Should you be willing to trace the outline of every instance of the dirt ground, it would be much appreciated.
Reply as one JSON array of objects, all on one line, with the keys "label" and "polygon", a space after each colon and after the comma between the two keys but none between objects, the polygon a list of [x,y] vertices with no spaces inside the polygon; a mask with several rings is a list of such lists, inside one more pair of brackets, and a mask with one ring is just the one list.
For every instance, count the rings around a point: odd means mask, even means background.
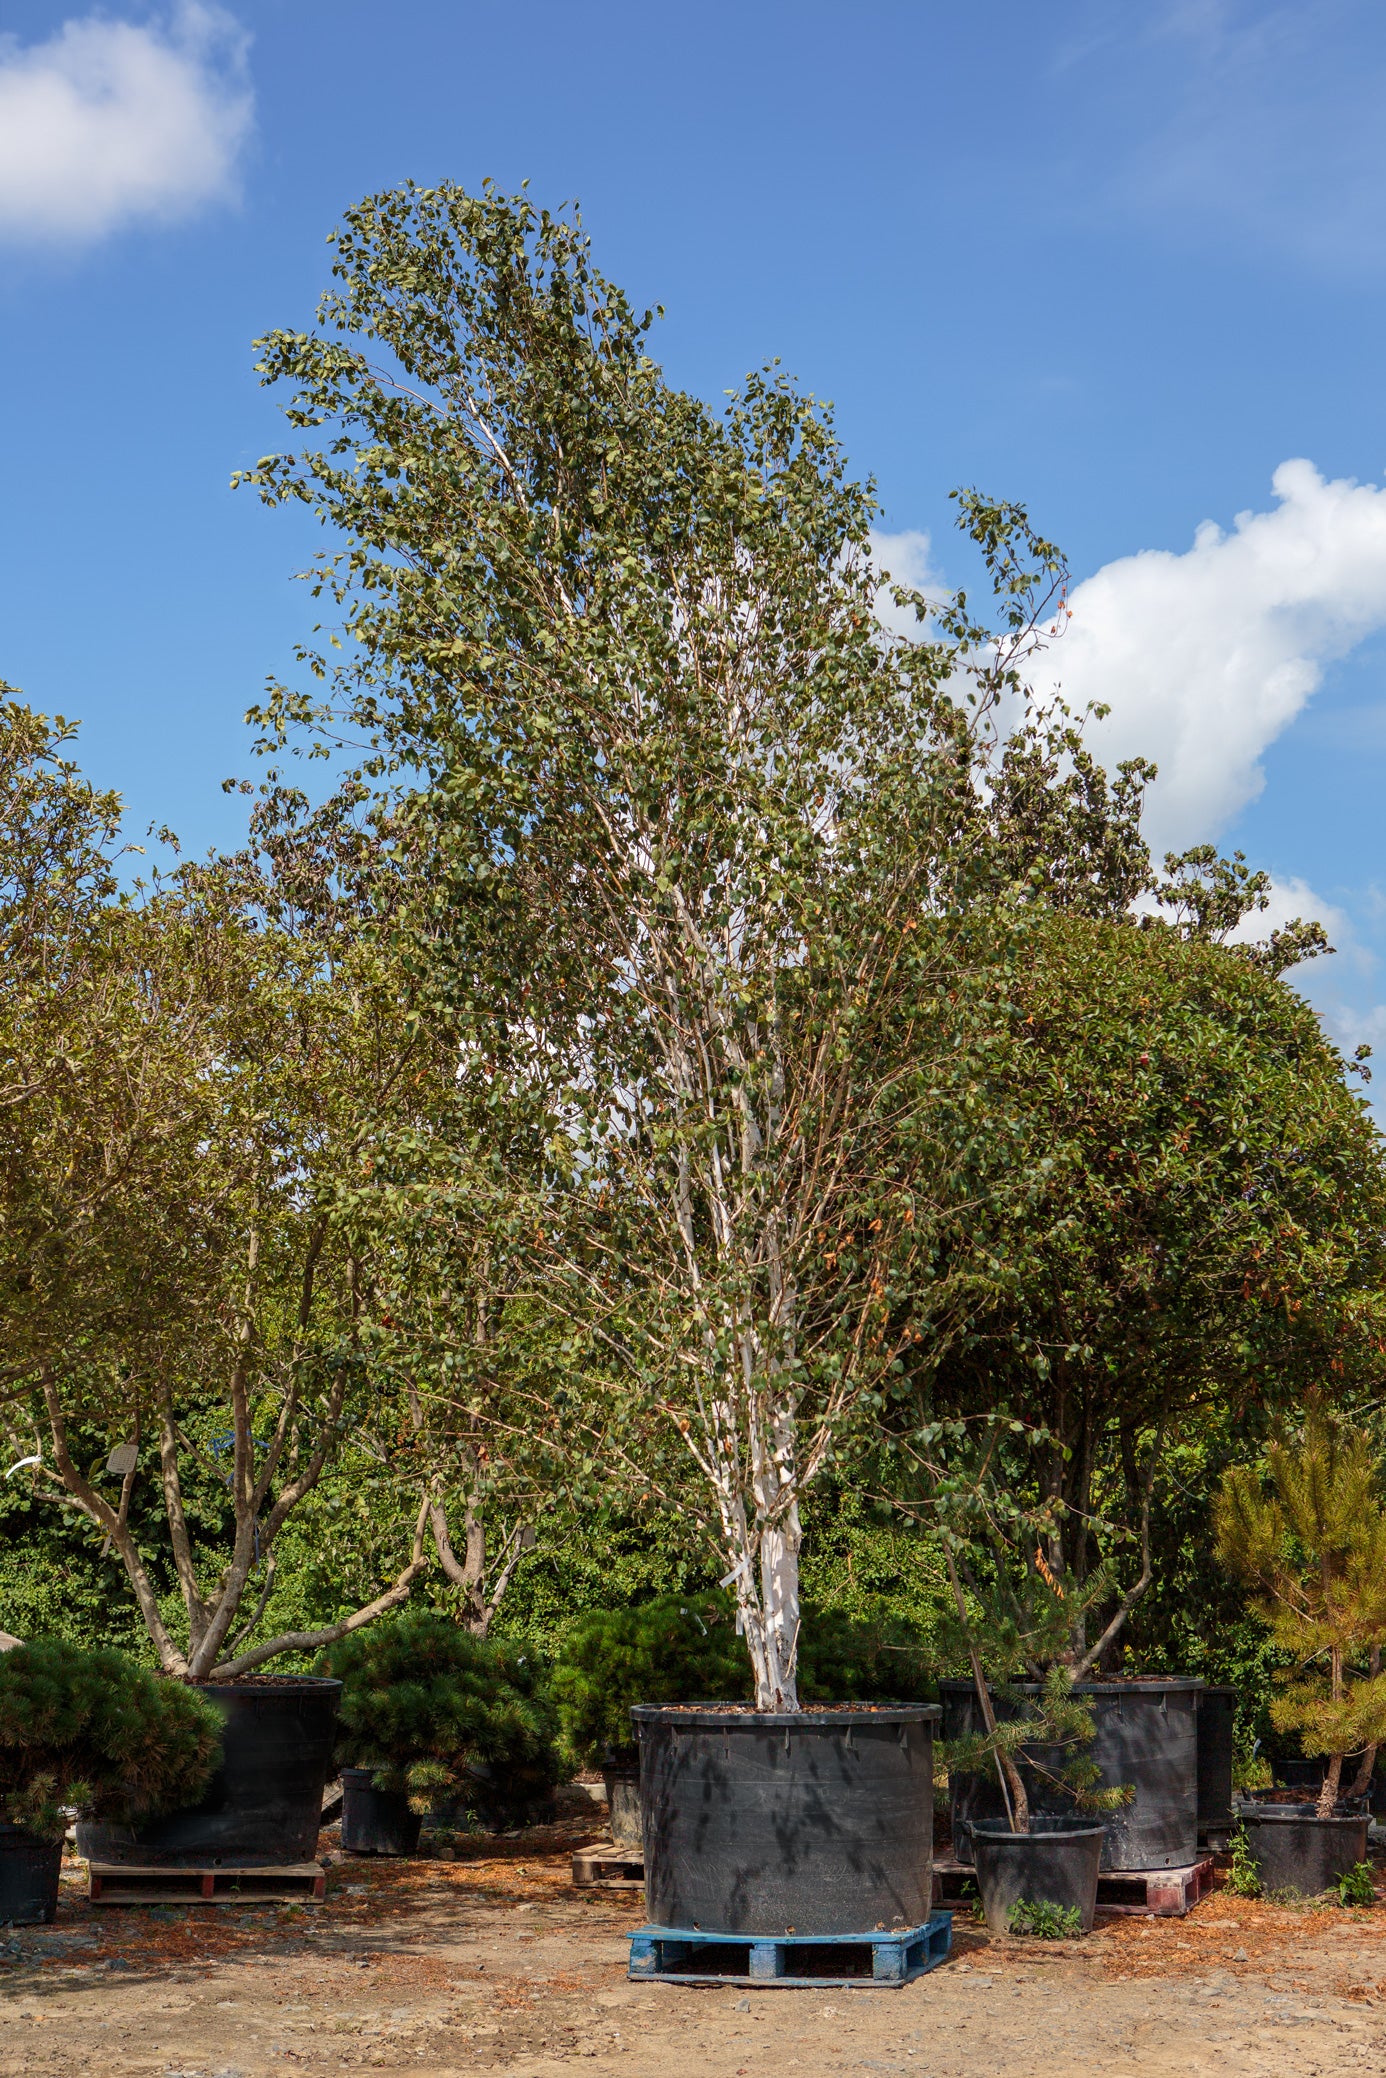
[{"label": "dirt ground", "polygon": [[642,1920],[640,1893],[575,1891],[569,1882],[572,1847],[597,1836],[591,1826],[574,1823],[458,1849],[458,1859],[382,1864],[330,1858],[326,1902],[295,1907],[90,1907],[82,1864],[69,1865],[55,1927],[0,1932],[0,2074],[156,2074],[161,2078],[266,2078],[266,2074],[374,2071],[444,2078],[491,2071],[532,2078],[578,2070],[634,2078],[778,2078],[781,2073],[929,2072],[932,2078],[1145,2078],[1161,2070],[1303,2078],[1386,2072],[1386,1899],[1370,1910],[1286,1909],[1213,1893],[1185,1921],[1111,1918],[1082,1943],[994,1942],[959,1916],[951,1962],[903,1989],[744,1990],[628,1983],[626,1937]]}]

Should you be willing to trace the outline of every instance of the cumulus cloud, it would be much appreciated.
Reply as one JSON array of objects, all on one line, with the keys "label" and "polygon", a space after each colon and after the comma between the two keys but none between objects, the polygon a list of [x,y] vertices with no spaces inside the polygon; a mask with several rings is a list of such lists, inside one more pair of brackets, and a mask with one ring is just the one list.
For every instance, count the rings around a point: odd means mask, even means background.
[{"label": "cumulus cloud", "polygon": [[252,123],[253,103],[246,63],[248,38],[236,20],[215,6],[184,0],[169,17],[141,25],[93,14],[67,22],[45,42],[21,46],[15,38],[0,38],[0,235],[26,242],[87,242],[135,220],[173,221],[234,193],[237,160]]},{"label": "cumulus cloud", "polygon": [[[905,530],[893,535],[873,530],[871,536],[871,553],[877,568],[895,582],[933,599],[945,589],[941,575],[933,560],[931,536],[925,531]],[[920,623],[912,609],[903,609],[897,605],[888,584],[878,588],[875,599],[876,617],[892,634],[912,639],[921,633]]]},{"label": "cumulus cloud", "polygon": [[1325,667],[1386,623],[1386,489],[1347,480],[1326,481],[1306,460],[1291,460],[1275,470],[1273,510],[1238,515],[1230,532],[1205,520],[1186,553],[1150,549],[1110,563],[1074,588],[1067,632],[1037,659],[1031,676],[1038,692],[1060,691],[1072,707],[1109,703],[1112,715],[1092,730],[1093,747],[1107,764],[1137,753],[1155,759],[1161,774],[1148,799],[1147,830],[1157,850],[1213,839],[1263,787],[1262,754],[1301,712],[1321,683]]}]

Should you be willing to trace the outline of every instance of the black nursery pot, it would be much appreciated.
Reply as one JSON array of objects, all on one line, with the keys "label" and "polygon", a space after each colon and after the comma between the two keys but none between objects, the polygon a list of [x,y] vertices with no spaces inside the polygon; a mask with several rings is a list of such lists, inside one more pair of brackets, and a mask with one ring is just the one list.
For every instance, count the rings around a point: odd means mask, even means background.
[{"label": "black nursery pot", "polygon": [[640,1794],[640,1770],[638,1761],[633,1764],[611,1763],[601,1769],[607,1800],[608,1820],[613,1842],[618,1847],[640,1848],[642,1841],[642,1818]]},{"label": "black nursery pot", "polygon": [[[1098,1787],[1130,1787],[1131,1801],[1104,1817],[1104,1868],[1142,1870],[1187,1866],[1198,1858],[1199,1800],[1199,1727],[1204,1683],[1198,1678],[1150,1677],[1125,1681],[1076,1683],[1073,1694],[1092,1709],[1096,1731],[1085,1755],[1098,1765]],[[956,1853],[964,1860],[969,1852],[966,1821],[1005,1823],[1006,1813],[993,1772],[950,1779]],[[941,1683],[945,1738],[981,1729],[980,1711],[971,1681],[952,1680]],[[1031,1770],[1026,1777],[1034,1813],[1073,1820],[1072,1798]],[[1072,1750],[1033,1748],[1041,1763],[1062,1767],[1074,1758]],[[997,1716],[1014,1715],[1016,1706],[996,1697]],[[1038,1683],[1014,1684],[1026,1698],[1039,1696]]]},{"label": "black nursery pot", "polygon": [[417,1851],[423,1818],[411,1810],[405,1793],[374,1789],[372,1768],[344,1768],[340,1769],[343,1794],[341,1845],[343,1852],[355,1855],[410,1856]]},{"label": "black nursery pot", "polygon": [[840,1935],[922,1924],[930,1916],[932,1879],[932,1744],[938,1706],[884,1705],[769,1713],[715,1705],[637,1706],[632,1712],[639,1742],[646,1902],[649,1919],[657,1925],[733,1935]]},{"label": "black nursery pot", "polygon": [[219,1863],[259,1866],[308,1862],[315,1858],[324,1787],[329,1773],[341,1682],[317,1677],[264,1678],[197,1685],[225,1716],[221,1763],[199,1805],[146,1821],[136,1829],[99,1825],[78,1826],[78,1851],[89,1859],[126,1864],[215,1865]]},{"label": "black nursery pot", "polygon": [[1233,1685],[1208,1684],[1198,1699],[1197,1748],[1197,1831],[1201,1842],[1210,1834],[1225,1835],[1236,1823],[1232,1804],[1233,1788],[1233,1737],[1238,1691]]},{"label": "black nursery pot", "polygon": [[63,1840],[49,1841],[18,1826],[0,1822],[0,1925],[50,1924],[56,1915]]},{"label": "black nursery pot", "polygon": [[973,1821],[970,1825],[977,1882],[989,1931],[1002,1935],[1009,1930],[1009,1916],[1016,1904],[1048,1904],[1064,1910],[1078,1910],[1083,1932],[1091,1932],[1105,1832],[1102,1824],[1076,1825],[1071,1821],[1039,1815],[1031,1819],[1032,1829],[1027,1835],[1008,1831],[1003,1822]]},{"label": "black nursery pot", "polygon": [[1368,1814],[1338,1815],[1321,1820],[1308,1808],[1283,1806],[1244,1807],[1242,1814],[1263,1890],[1313,1896],[1330,1888],[1357,1863],[1367,1860]]}]

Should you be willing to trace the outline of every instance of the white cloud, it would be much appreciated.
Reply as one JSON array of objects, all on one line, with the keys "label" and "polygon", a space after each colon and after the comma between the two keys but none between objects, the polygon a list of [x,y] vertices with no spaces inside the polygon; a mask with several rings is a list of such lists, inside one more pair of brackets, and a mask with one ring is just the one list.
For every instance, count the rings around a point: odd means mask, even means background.
[{"label": "white cloud", "polygon": [[237,157],[252,125],[253,105],[246,64],[248,37],[233,18],[215,6],[184,0],[166,20],[143,26],[93,15],[67,22],[46,42],[21,47],[14,38],[0,39],[0,235],[28,241],[86,242],[139,219],[176,220],[234,192]]},{"label": "white cloud", "polygon": [[[933,561],[931,537],[926,531],[909,530],[888,534],[873,530],[870,541],[872,557],[878,569],[902,586],[916,590],[933,600],[945,589],[940,573]],[[876,618],[893,634],[911,640],[921,633],[920,623],[912,609],[903,609],[896,604],[887,584],[877,590],[875,601]]]},{"label": "white cloud", "polygon": [[1386,623],[1386,490],[1345,480],[1325,481],[1308,461],[1293,459],[1275,470],[1275,509],[1238,515],[1230,533],[1205,520],[1185,554],[1150,549],[1107,565],[1074,589],[1067,633],[1035,662],[1032,679],[1042,693],[1058,687],[1073,708],[1106,702],[1112,715],[1090,732],[1093,748],[1109,766],[1127,755],[1151,756],[1161,769],[1147,807],[1146,829],[1156,852],[1214,838],[1263,786],[1262,754],[1300,713],[1321,682],[1325,666]]},{"label": "white cloud", "polygon": [[[1234,942],[1252,943],[1267,939],[1273,931],[1281,930],[1296,919],[1321,923],[1337,956],[1362,971],[1374,964],[1357,939],[1351,920],[1341,907],[1320,897],[1301,877],[1276,875],[1271,878],[1266,908],[1250,912],[1231,935]],[[1295,970],[1298,976],[1308,977],[1332,970],[1328,955]]]}]

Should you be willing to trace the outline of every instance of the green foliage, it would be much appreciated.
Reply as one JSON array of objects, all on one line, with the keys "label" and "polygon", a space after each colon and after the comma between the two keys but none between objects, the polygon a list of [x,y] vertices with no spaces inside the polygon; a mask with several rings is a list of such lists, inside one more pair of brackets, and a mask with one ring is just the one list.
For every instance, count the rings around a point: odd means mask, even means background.
[{"label": "green foliage", "polygon": [[[1181,1552],[1164,1532],[1154,1498],[1168,1451],[1196,1441],[1208,1423],[1214,1460],[1238,1431],[1256,1433],[1324,1378],[1344,1397],[1378,1377],[1386,1284],[1386,1175],[1380,1138],[1309,1006],[1279,980],[1197,930],[1056,909],[1037,919],[1012,986],[1012,1045],[996,1052],[984,1098],[1011,1122],[998,1159],[1014,1160],[1013,1145],[1039,1156],[1028,1195],[990,1197],[979,1216],[997,1275],[978,1295],[966,1331],[895,1400],[881,1480],[906,1507],[919,1505],[917,1465],[950,1456],[949,1423],[994,1440],[993,1488],[1030,1512],[1037,1547],[1069,1614],[1074,1662],[1113,1648],[1123,1622],[1155,1588],[1158,1564],[1188,1567],[1197,1532]],[[1093,1603],[1088,1582],[1105,1571],[1104,1592]]]},{"label": "green foliage", "polygon": [[337,1736],[338,1764],[373,1768],[376,1787],[406,1792],[418,1810],[448,1798],[521,1812],[541,1801],[559,1778],[554,1712],[543,1674],[533,1655],[515,1646],[469,1633],[441,1614],[417,1611],[381,1621],[334,1644],[323,1655],[318,1668],[344,1681]]},{"label": "green foliage", "polygon": [[733,1610],[724,1596],[670,1596],[635,1608],[592,1612],[571,1625],[553,1669],[553,1688],[565,1741],[579,1764],[591,1766],[610,1758],[628,1761],[636,1750],[630,1710],[634,1704],[746,1700],[750,1692],[745,1653],[733,1628]]},{"label": "green foliage", "polygon": [[1372,1443],[1366,1432],[1351,1428],[1313,1404],[1297,1439],[1270,1444],[1264,1467],[1234,1466],[1224,1476],[1214,1517],[1218,1554],[1229,1571],[1248,1588],[1251,1607],[1296,1668],[1324,1665],[1324,1673],[1286,1681],[1270,1710],[1277,1728],[1298,1732],[1306,1755],[1326,1754],[1331,1762],[1320,1799],[1321,1810],[1332,1811],[1344,1755],[1386,1742],[1386,1675],[1354,1675],[1353,1664],[1386,1642],[1386,1516]]},{"label": "green foliage", "polygon": [[1260,1897],[1261,1893],[1260,1865],[1256,1858],[1245,1826],[1239,1823],[1231,1836],[1230,1845],[1230,1865],[1225,1885],[1234,1895],[1250,1898]]},{"label": "green foliage", "polygon": [[1082,1933],[1082,1913],[1078,1907],[1065,1907],[1046,1900],[1029,1901],[1021,1899],[1012,1906],[1007,1916],[1007,1931],[1014,1936],[1025,1936],[1046,1939],[1061,1939],[1074,1938]]},{"label": "green foliage", "polygon": [[[591,1612],[570,1626],[553,1670],[553,1688],[566,1741],[578,1764],[591,1765],[608,1757],[629,1761],[636,1750],[629,1710],[637,1703],[734,1702],[749,1699],[747,1660],[734,1629],[735,1608],[725,1595],[670,1596],[632,1608]],[[806,1704],[877,1700],[921,1700],[932,1692],[932,1670],[917,1633],[900,1618],[866,1620],[835,1611],[804,1611],[800,1650],[800,1698]]]},{"label": "green foliage", "polygon": [[0,1655],[0,1809],[8,1820],[50,1836],[63,1830],[62,1807],[75,1807],[85,1818],[126,1822],[198,1800],[211,1778],[220,1752],[221,1718],[214,1705],[191,1688],[142,1668],[110,1649],[85,1650],[52,1638],[35,1640]]},{"label": "green foliage", "polygon": [[1370,1906],[1376,1902],[1375,1873],[1371,1865],[1365,1862],[1358,1862],[1338,1878],[1337,1890],[1339,1902],[1344,1908]]}]

